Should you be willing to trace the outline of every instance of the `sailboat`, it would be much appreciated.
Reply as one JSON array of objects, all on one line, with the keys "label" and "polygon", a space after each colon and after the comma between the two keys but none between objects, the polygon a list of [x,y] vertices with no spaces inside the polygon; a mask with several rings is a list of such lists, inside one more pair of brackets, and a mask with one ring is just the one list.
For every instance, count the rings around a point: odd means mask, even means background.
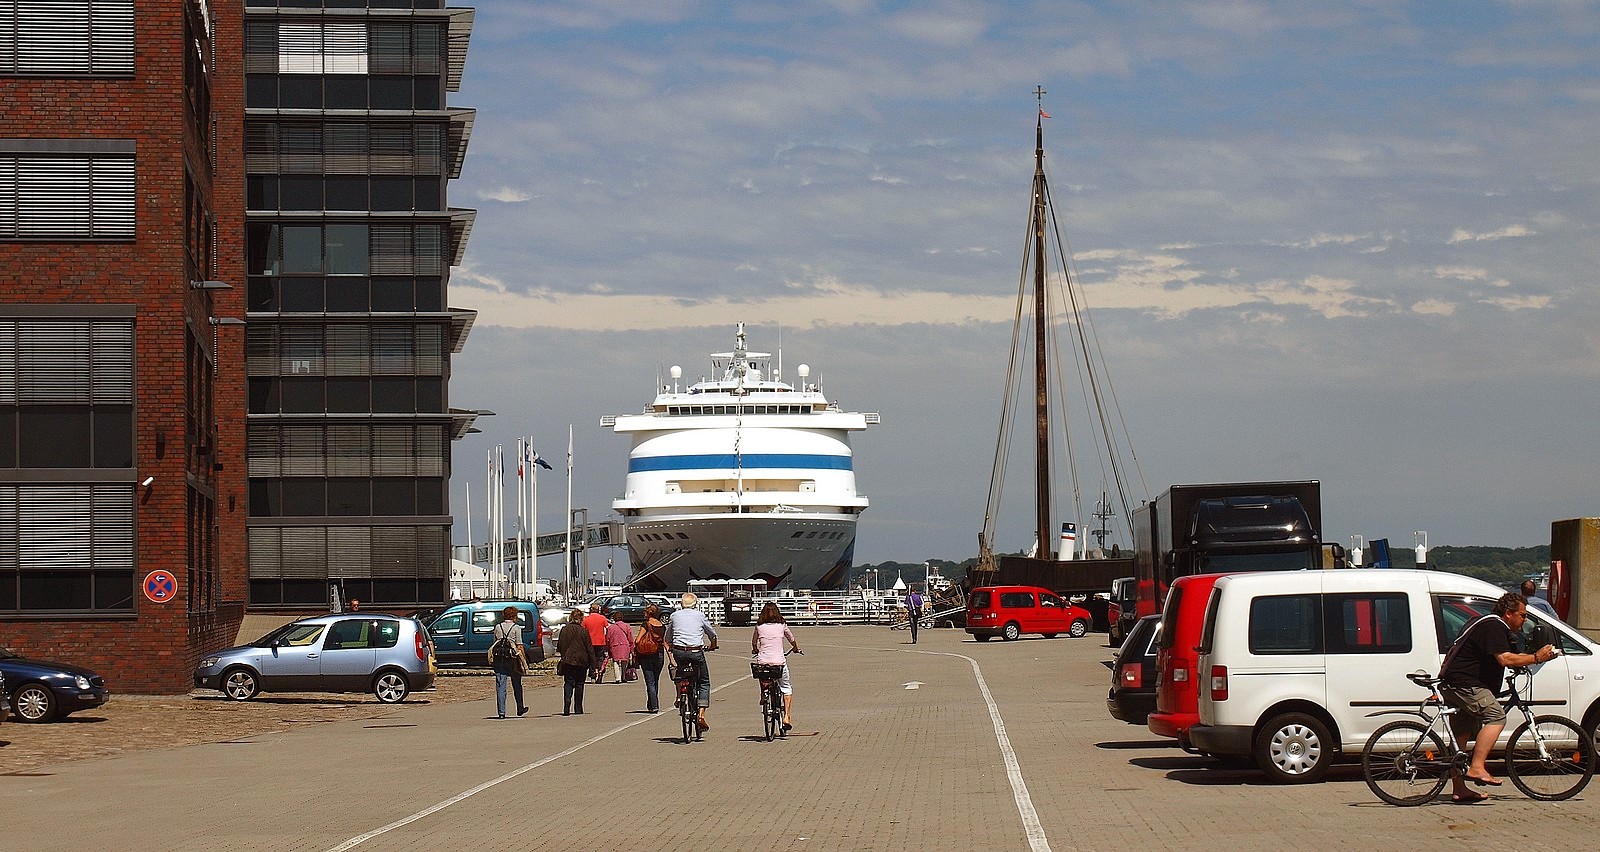
[{"label": "sailboat", "polygon": [[[1061,235],[1045,169],[1043,126],[1048,115],[1043,107],[1043,88],[1034,90],[1039,103],[1027,246],[1020,276],[1005,397],[983,525],[979,538],[979,558],[968,580],[973,586],[1006,583],[1038,585],[1064,593],[1089,593],[1110,589],[1112,579],[1132,574],[1132,559],[1106,557],[1107,520],[1119,516],[1131,531],[1130,478],[1137,473],[1140,491],[1147,492],[1128,438],[1116,402],[1085,299],[1073,276],[1066,242]],[[1031,355],[1033,369],[1034,547],[1025,555],[1002,555],[995,546],[1011,435],[1025,374],[1022,368]],[[1097,432],[1096,445],[1107,487],[1094,514],[1100,525],[1093,531],[1102,547],[1078,553],[1076,519],[1081,498],[1077,459],[1066,425],[1059,338],[1065,334],[1076,353],[1079,384]],[[1054,503],[1052,445],[1058,442],[1065,452],[1073,497],[1058,536],[1051,520]],[[1134,461],[1134,472],[1121,461],[1124,452]],[[1120,510],[1110,509],[1113,491]]]}]

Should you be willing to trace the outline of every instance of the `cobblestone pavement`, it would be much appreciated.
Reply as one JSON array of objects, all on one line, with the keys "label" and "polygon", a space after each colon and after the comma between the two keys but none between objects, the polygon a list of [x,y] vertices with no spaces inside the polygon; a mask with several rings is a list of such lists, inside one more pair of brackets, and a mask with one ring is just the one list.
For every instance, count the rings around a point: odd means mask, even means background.
[{"label": "cobblestone pavement", "polygon": [[[330,722],[379,718],[395,712],[395,707],[378,703],[371,694],[264,693],[247,702],[229,701],[219,691],[197,690],[189,694],[173,696],[116,695],[102,707],[69,715],[63,720],[46,724],[20,724],[15,717],[0,725],[0,774],[23,772],[50,765],[140,751],[231,740],[262,733],[284,731]],[[494,697],[493,677],[487,669],[444,669],[432,690],[412,694],[406,704],[440,704]],[[523,681],[527,690],[561,685],[551,663],[536,665],[534,673]]]}]

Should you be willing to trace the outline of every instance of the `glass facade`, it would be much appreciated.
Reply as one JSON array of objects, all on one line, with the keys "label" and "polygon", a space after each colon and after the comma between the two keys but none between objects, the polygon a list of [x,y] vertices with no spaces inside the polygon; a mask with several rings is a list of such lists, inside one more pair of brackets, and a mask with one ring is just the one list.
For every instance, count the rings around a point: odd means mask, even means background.
[{"label": "glass facade", "polygon": [[459,349],[471,315],[447,308],[448,269],[459,262],[473,213],[447,206],[447,181],[459,175],[473,112],[446,107],[447,93],[457,90],[473,13],[430,0],[247,0],[245,20],[246,328],[249,591],[251,609],[320,607],[333,593],[381,607],[439,604],[446,599],[451,518],[448,503],[450,442],[465,433],[471,418],[449,406],[450,355]]}]

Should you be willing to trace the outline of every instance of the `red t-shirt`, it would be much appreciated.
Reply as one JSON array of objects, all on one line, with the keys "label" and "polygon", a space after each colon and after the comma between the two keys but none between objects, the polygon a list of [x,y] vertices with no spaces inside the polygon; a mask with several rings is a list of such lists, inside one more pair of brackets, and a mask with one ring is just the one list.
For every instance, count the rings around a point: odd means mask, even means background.
[{"label": "red t-shirt", "polygon": [[604,615],[596,612],[590,612],[582,621],[582,625],[589,633],[592,646],[606,646],[606,631],[609,621]]}]

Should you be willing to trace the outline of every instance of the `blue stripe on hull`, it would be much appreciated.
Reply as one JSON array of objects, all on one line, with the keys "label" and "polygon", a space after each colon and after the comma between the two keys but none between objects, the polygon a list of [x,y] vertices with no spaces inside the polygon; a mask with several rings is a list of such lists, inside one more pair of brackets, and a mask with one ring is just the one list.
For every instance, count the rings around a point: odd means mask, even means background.
[{"label": "blue stripe on hull", "polygon": [[660,456],[629,458],[628,473],[656,471],[720,469],[740,467],[745,469],[766,468],[837,470],[853,471],[853,457],[837,455],[757,453],[743,454],[742,458],[730,453]]}]

